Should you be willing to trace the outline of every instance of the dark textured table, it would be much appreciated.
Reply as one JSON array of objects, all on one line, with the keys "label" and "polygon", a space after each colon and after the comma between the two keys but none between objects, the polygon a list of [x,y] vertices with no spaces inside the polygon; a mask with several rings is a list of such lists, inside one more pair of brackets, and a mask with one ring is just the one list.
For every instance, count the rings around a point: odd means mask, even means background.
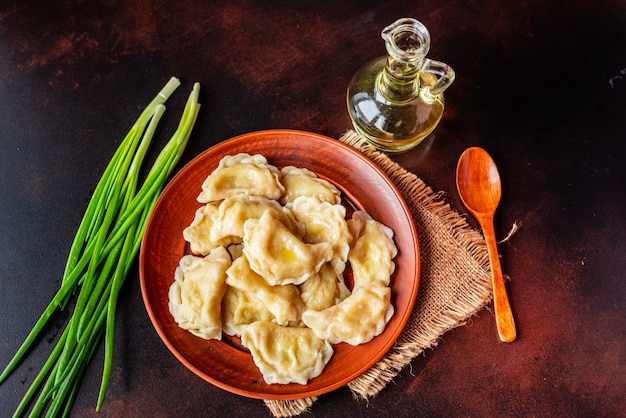
[{"label": "dark textured table", "polygon": [[[447,109],[439,129],[418,148],[394,158],[436,190],[443,191],[448,202],[465,214],[455,188],[454,173],[459,154],[469,146],[483,146],[494,156],[503,179],[503,198],[496,217],[496,234],[502,239],[516,223],[520,229],[500,246],[503,270],[510,278],[508,288],[518,327],[518,340],[511,345],[498,342],[492,312],[484,310],[467,324],[446,334],[437,347],[414,360],[382,393],[368,402],[355,400],[346,388],[323,396],[311,407],[311,416],[626,416],[626,220],[625,176],[626,134],[626,4],[622,1],[337,1],[333,2],[69,1],[46,2],[6,0],[0,8],[0,366],[4,368],[58,287],[70,244],[91,193],[113,151],[142,108],[170,76],[179,76],[184,83],[168,104],[161,132],[172,132],[194,80],[202,84],[202,112],[180,166],[214,144],[238,134],[270,128],[293,128],[337,137],[350,128],[344,94],[352,74],[369,59],[385,53],[380,30],[401,16],[421,19],[433,35],[430,56],[455,68],[458,78],[446,94]],[[226,410],[229,416],[269,416],[263,402],[236,396],[208,384],[182,366],[159,339],[144,308],[135,267],[121,293],[111,386],[100,416],[210,416]],[[0,388],[0,416],[14,409],[46,357],[68,315],[60,314],[28,357]],[[72,415],[94,417],[103,356],[100,349],[88,369]]]}]

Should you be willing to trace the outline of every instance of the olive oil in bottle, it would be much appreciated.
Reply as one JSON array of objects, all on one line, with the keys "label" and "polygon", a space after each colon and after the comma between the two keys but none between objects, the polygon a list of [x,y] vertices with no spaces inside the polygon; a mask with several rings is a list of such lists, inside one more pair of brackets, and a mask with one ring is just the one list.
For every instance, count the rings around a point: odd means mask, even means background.
[{"label": "olive oil in bottle", "polygon": [[348,88],[347,95],[348,110],[356,131],[362,135],[373,145],[379,149],[390,153],[406,151],[417,145],[435,129],[441,119],[444,109],[444,97],[443,92],[454,80],[454,71],[446,64],[425,58],[430,46],[430,36],[426,28],[416,19],[404,18],[397,21],[382,31],[388,55],[371,61],[356,72]]}]

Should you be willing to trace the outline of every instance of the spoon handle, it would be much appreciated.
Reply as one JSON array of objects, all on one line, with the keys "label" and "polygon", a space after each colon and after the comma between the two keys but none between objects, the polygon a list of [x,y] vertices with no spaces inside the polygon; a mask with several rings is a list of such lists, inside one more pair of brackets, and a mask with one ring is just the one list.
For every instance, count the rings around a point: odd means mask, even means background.
[{"label": "spoon handle", "polygon": [[493,219],[488,219],[482,218],[480,221],[484,236],[486,241],[491,268],[492,283],[495,315],[497,328],[501,342],[513,342],[516,338],[516,329],[512,312],[508,298],[503,278],[497,247],[493,223]]}]

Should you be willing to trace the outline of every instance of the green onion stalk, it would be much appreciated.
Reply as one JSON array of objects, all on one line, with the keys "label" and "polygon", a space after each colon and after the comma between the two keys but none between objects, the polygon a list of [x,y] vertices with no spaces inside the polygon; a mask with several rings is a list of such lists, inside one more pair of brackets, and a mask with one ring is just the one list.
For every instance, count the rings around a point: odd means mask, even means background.
[{"label": "green onion stalk", "polygon": [[165,110],[164,104],[181,83],[173,76],[152,101],[148,104],[129,131],[112,157],[94,191],[71,246],[60,287],[14,356],[0,375],[1,384],[19,363],[57,310],[65,309],[71,298],[75,295],[75,305],[63,332],[52,351],[19,404],[13,416],[23,416],[37,394],[29,416],[68,416],[85,370],[99,345],[104,337],[104,363],[100,390],[95,410],[100,410],[105,398],[111,374],[117,301],[120,290],[138,253],[143,234],[151,211],[168,179],[177,165],[185,148],[199,112],[199,84],[195,83],[189,96],[176,131],[158,155],[139,188],[139,172],[157,126]]}]

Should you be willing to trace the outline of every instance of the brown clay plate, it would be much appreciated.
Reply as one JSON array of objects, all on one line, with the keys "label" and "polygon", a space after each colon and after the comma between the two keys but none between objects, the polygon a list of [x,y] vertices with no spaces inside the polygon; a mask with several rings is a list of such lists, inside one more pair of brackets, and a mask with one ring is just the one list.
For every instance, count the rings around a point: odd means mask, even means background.
[{"label": "brown clay plate", "polygon": [[[248,397],[263,399],[292,399],[322,394],[343,386],[373,366],[393,345],[409,317],[416,297],[420,272],[418,237],[410,212],[400,193],[384,173],[362,154],[336,140],[320,135],[301,131],[273,130],[245,134],[220,143],[196,157],[175,176],[164,190],[151,215],[143,239],[140,256],[140,278],[142,294],[149,316],[158,334],[168,348],[186,367],[205,380],[225,390]],[[178,327],[168,310],[168,290],[174,279],[174,272],[180,259],[188,250],[181,231],[192,222],[196,210],[200,205],[196,200],[204,180],[216,167],[223,157],[241,152],[264,155],[270,163],[280,168],[289,165],[308,168],[321,177],[333,183],[342,193],[347,205],[367,212],[373,217],[393,229],[395,242],[399,251],[395,259],[396,269],[391,279],[392,297],[395,312],[383,333],[367,343],[354,347],[344,343],[334,346],[334,354],[321,375],[305,384],[266,384],[248,352],[227,340],[204,340]]]}]

